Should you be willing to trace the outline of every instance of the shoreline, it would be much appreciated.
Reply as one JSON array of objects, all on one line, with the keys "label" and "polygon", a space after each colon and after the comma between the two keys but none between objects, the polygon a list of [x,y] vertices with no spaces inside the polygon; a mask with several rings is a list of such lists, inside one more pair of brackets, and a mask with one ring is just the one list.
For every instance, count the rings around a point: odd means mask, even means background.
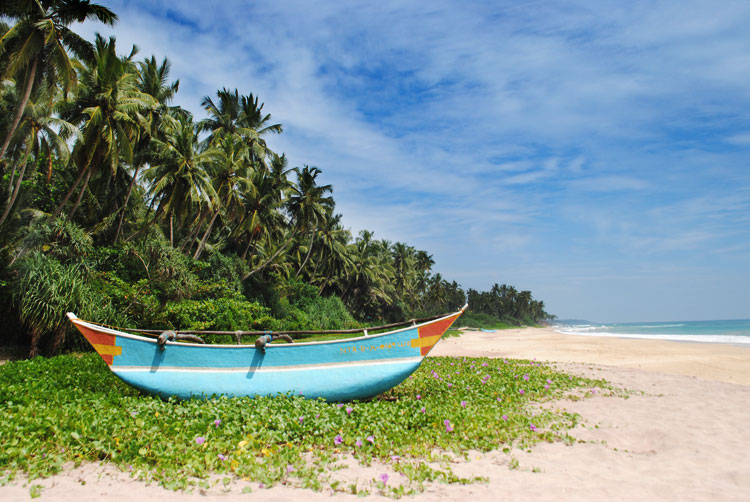
[{"label": "shoreline", "polygon": [[607,336],[573,335],[558,333],[551,327],[527,327],[499,330],[492,333],[478,331],[462,331],[462,336],[443,339],[429,355],[462,355],[480,357],[506,357],[516,359],[534,359],[553,362],[595,364],[606,366],[640,369],[650,372],[680,375],[744,385],[750,385],[750,347],[724,343],[680,342],[670,340]]},{"label": "shoreline", "polygon": [[[431,356],[486,357],[547,361],[558,370],[604,380],[628,391],[626,397],[607,397],[593,389],[589,398],[540,402],[539,407],[550,407],[581,416],[580,424],[569,432],[573,443],[540,443],[529,449],[512,448],[510,452],[469,452],[469,461],[458,460],[450,466],[457,476],[484,476],[488,482],[465,485],[433,483],[421,494],[407,498],[419,502],[462,502],[470,497],[477,502],[494,502],[501,493],[503,499],[547,501],[570,500],[588,501],[611,500],[745,500],[750,490],[750,430],[744,426],[750,406],[750,349],[719,344],[673,343],[669,341],[564,335],[547,328],[521,328],[494,332],[464,331],[461,336],[444,339],[434,347]],[[111,502],[200,500],[277,502],[305,498],[311,501],[354,501],[363,498],[344,493],[318,492],[282,486],[259,490],[258,484],[232,480],[227,493],[218,486],[207,491],[175,492],[131,479],[128,474],[106,463],[87,464],[49,478],[28,483],[21,477],[12,485],[0,487],[0,498],[7,500],[31,500],[29,485],[42,485],[39,501],[92,502],[105,498]],[[349,481],[372,478],[372,469],[344,459],[336,463],[346,467],[336,475]],[[364,499],[382,501],[387,498],[373,493]],[[242,492],[245,487],[253,489],[251,494]]]}]

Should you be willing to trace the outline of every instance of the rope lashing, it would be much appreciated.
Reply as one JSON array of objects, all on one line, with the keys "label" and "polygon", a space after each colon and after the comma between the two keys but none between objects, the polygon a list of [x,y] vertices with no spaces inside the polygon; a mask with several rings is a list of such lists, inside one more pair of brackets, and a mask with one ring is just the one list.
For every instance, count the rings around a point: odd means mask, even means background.
[{"label": "rope lashing", "polygon": [[169,341],[184,340],[192,342],[201,344],[205,344],[205,341],[201,338],[195,335],[189,334],[179,334],[174,331],[168,330],[162,332],[157,339],[157,344],[161,351],[165,350],[166,343]]},{"label": "rope lashing", "polygon": [[258,349],[261,353],[265,353],[265,349],[267,344],[269,344],[275,340],[283,340],[289,343],[293,343],[293,339],[289,335],[285,334],[278,334],[274,335],[272,331],[266,331],[265,334],[260,336],[255,342],[256,351]]}]

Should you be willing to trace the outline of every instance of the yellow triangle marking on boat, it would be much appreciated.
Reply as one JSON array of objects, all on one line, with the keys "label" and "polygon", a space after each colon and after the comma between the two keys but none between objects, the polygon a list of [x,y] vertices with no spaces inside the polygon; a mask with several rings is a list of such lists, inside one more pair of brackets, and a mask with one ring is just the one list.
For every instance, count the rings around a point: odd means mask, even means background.
[{"label": "yellow triangle marking on boat", "polygon": [[411,339],[411,347],[427,347],[432,346],[438,342],[442,335],[431,336]]},{"label": "yellow triangle marking on boat", "polygon": [[122,351],[122,347],[120,346],[109,345],[97,344],[92,344],[96,351],[101,355],[110,355],[114,356],[121,355]]}]

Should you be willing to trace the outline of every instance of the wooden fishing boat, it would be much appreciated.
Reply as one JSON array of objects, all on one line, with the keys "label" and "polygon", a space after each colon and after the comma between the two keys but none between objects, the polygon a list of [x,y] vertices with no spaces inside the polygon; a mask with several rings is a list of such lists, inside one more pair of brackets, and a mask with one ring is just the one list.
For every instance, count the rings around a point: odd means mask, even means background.
[{"label": "wooden fishing boat", "polygon": [[[218,395],[237,396],[269,396],[289,393],[310,398],[323,398],[329,401],[344,401],[370,398],[398,385],[419,367],[424,358],[466,308],[457,312],[377,334],[370,334],[364,329],[364,336],[331,341],[272,344],[271,339],[280,334],[265,332],[232,332],[240,342],[241,336],[261,333],[254,345],[224,345],[202,344],[195,332],[162,332],[158,338],[147,336],[148,329],[135,334],[79,319],[71,312],[68,317],[104,360],[115,375],[130,385],[146,392],[164,397],[176,396],[181,399]],[[179,338],[191,340],[188,344]],[[221,332],[202,332],[212,334]]]}]

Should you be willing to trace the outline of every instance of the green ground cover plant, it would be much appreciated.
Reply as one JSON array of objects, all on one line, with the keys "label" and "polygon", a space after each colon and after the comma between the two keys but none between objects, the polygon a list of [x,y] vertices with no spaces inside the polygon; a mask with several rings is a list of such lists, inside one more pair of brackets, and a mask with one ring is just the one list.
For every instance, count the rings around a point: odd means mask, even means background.
[{"label": "green ground cover plant", "polygon": [[[281,483],[316,489],[328,488],[357,492],[375,490],[394,496],[421,491],[427,481],[474,482],[453,475],[448,459],[466,455],[469,450],[485,451],[529,446],[539,441],[572,441],[566,432],[577,424],[577,415],[542,410],[537,403],[596,386],[607,387],[607,383],[565,374],[533,361],[473,358],[429,357],[418,371],[398,387],[367,402],[331,403],[289,395],[270,398],[217,398],[185,401],[165,400],[139,393],[116,378],[96,354],[71,354],[9,363],[0,368],[0,483],[12,482],[22,472],[32,480],[49,476],[70,466],[92,461],[108,461],[137,478],[173,489],[207,487],[215,480],[245,479],[266,487]],[[386,465],[405,476],[388,484],[387,472],[359,486],[342,487],[330,476],[338,459],[351,455],[363,465]]]}]

